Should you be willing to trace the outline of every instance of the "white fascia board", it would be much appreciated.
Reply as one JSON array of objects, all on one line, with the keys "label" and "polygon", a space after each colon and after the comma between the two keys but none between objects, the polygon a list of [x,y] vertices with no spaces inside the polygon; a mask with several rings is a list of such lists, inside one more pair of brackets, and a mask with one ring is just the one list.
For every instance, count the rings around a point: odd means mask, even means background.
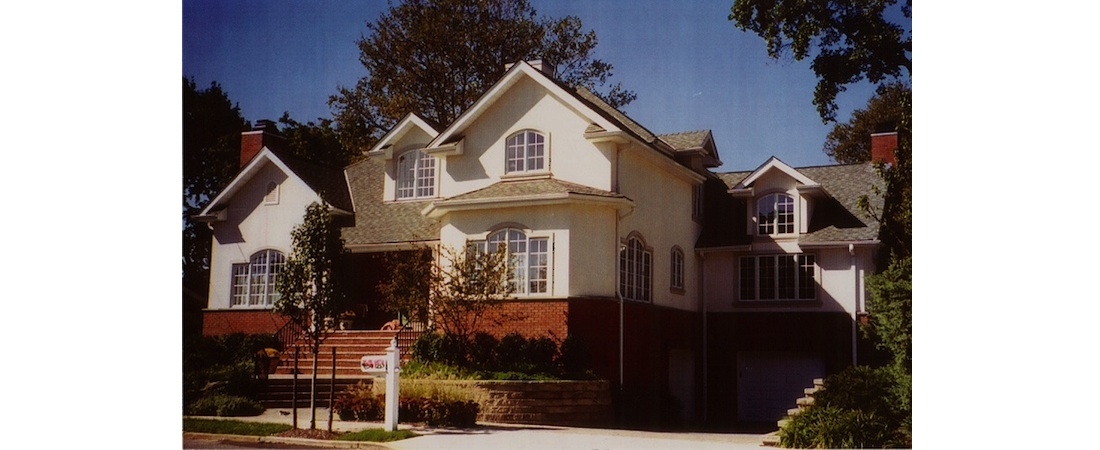
[{"label": "white fascia board", "polygon": [[385,155],[385,159],[392,159],[392,144],[400,139],[413,127],[419,128],[429,135],[435,137],[439,133],[425,121],[415,114],[409,113],[388,132],[383,137],[376,145],[365,153],[369,156]]},{"label": "white fascia board", "polygon": [[701,254],[713,253],[742,252],[747,252],[751,251],[751,245],[747,244],[738,245],[719,247],[710,247],[706,248],[696,249],[696,253]]},{"label": "white fascia board", "polygon": [[428,144],[428,147],[437,147],[464,129],[474,121],[524,76],[531,78],[564,103],[590,121],[595,123],[607,130],[620,130],[615,125],[579,101],[576,97],[564,90],[542,73],[525,62],[520,62],[512,66],[485,94]]},{"label": "white fascia board", "polygon": [[851,245],[858,247],[872,247],[880,245],[880,240],[853,240],[851,241],[831,241],[809,242],[801,242],[797,245],[801,247],[813,248],[836,247],[840,247],[845,248]]},{"label": "white fascia board", "polygon": [[754,188],[750,187],[746,188],[732,188],[727,191],[731,196],[741,198],[752,198],[754,195]]},{"label": "white fascia board", "polygon": [[634,202],[626,198],[610,198],[570,193],[554,193],[523,196],[460,200],[447,200],[431,203],[422,210],[421,214],[430,218],[438,218],[448,213],[458,211],[511,208],[545,206],[560,204],[592,204],[612,206],[619,210],[633,210]]},{"label": "white fascia board", "polygon": [[780,160],[773,155],[763,164],[756,169],[747,177],[739,183],[733,188],[738,189],[748,187],[765,173],[774,168],[779,170],[801,183],[805,185],[817,185],[819,184]]},{"label": "white fascia board", "polygon": [[464,138],[452,143],[436,147],[429,147],[424,150],[427,153],[434,156],[441,156],[462,155],[464,152]]},{"label": "white fascia board", "polygon": [[417,241],[397,242],[385,243],[349,245],[345,246],[351,253],[371,253],[416,250],[426,247],[434,246],[439,244],[439,240],[431,240],[429,241]]},{"label": "white fascia board", "polygon": [[321,200],[320,195],[316,192],[295,173],[269,149],[265,146],[261,150],[251,161],[210,203],[199,215],[205,216],[211,214],[215,207],[226,201],[231,197],[259,171],[264,161],[269,161],[286,174],[288,178],[299,184],[303,188],[313,193],[316,200]]}]

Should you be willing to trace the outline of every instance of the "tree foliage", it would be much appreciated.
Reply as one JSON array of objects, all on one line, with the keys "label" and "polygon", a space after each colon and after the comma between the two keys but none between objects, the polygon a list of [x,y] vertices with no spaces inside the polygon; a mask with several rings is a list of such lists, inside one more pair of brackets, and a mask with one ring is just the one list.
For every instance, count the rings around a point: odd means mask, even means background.
[{"label": "tree foliage", "polygon": [[892,131],[911,111],[905,109],[907,97],[911,97],[911,89],[908,84],[899,82],[881,84],[864,109],[856,109],[847,123],[837,123],[828,135],[823,149],[834,161],[844,164],[857,163],[869,161],[871,157],[870,135],[881,130],[881,126],[889,124]]},{"label": "tree foliage", "polygon": [[207,89],[199,89],[193,81],[183,78],[183,193],[182,209],[183,231],[183,254],[182,258],[184,286],[197,292],[205,292],[208,287],[211,244],[212,234],[205,225],[196,223],[191,217],[199,212],[233,176],[238,168],[240,141],[240,135],[249,125],[241,115],[239,109],[217,83],[213,82]]},{"label": "tree foliage", "polygon": [[[584,32],[579,18],[572,16],[556,19],[539,17],[526,0],[406,0],[367,25],[368,35],[359,40],[360,61],[368,73],[352,87],[342,87],[329,100],[342,143],[350,149],[363,150],[408,113],[414,112],[438,124],[449,124],[475,101],[503,74],[505,63],[542,58],[556,65],[557,78],[567,84],[583,86],[595,92],[597,87],[606,85],[613,68],[610,63],[590,57],[599,40],[593,31]],[[615,107],[622,107],[637,96],[615,83],[599,95]]]},{"label": "tree foliage", "polygon": [[304,123],[299,122],[291,118],[289,113],[285,112],[278,122],[281,126],[280,132],[286,139],[288,149],[292,155],[307,160],[336,167],[345,167],[362,157],[361,153],[343,145],[340,140],[332,120],[319,118],[317,122],[311,121]]},{"label": "tree foliage", "polygon": [[[912,69],[911,55],[912,41],[902,26],[887,19],[887,13],[899,0],[852,0],[843,2],[794,0],[735,0],[728,18],[740,29],[754,32],[765,40],[769,56],[775,59],[789,53],[798,61],[813,55],[811,67],[818,79],[813,102],[824,122],[834,121],[837,108],[835,100],[838,94],[846,90],[846,86],[866,79],[873,83],[910,74]],[[911,17],[911,0],[906,0],[901,9],[902,16],[907,20]]]},{"label": "tree foliage", "polygon": [[389,275],[379,287],[386,310],[420,320],[430,320],[433,326],[445,333],[469,341],[479,329],[479,325],[486,315],[515,292],[513,265],[509,261],[505,247],[501,246],[494,252],[482,252],[474,250],[460,251],[445,247],[440,248],[438,257],[432,258],[431,251],[425,248],[415,255],[392,261],[389,265]]},{"label": "tree foliage", "polygon": [[869,303],[870,322],[866,330],[875,337],[876,346],[890,352],[893,357],[893,366],[911,374],[912,362],[912,260],[908,256],[892,261],[886,271],[867,277],[867,284],[871,299]]},{"label": "tree foliage", "polygon": [[330,322],[347,307],[346,298],[341,289],[341,266],[344,244],[339,228],[332,219],[329,205],[314,202],[307,207],[303,223],[292,230],[292,251],[276,281],[276,288],[280,295],[274,305],[275,312],[284,315],[303,329],[304,336],[309,343],[312,356],[312,384],[310,400],[311,415],[310,429],[316,429],[316,388],[318,353],[321,345],[333,330]]}]

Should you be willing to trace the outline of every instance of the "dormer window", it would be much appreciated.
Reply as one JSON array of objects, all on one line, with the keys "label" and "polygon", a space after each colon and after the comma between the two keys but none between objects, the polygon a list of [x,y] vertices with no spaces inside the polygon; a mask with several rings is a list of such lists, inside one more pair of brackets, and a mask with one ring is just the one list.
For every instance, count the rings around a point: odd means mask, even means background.
[{"label": "dormer window", "polygon": [[516,173],[542,171],[546,169],[546,158],[545,135],[533,130],[523,130],[509,137],[506,141],[506,173]]},{"label": "dormer window", "polygon": [[784,193],[767,194],[757,202],[757,226],[759,235],[778,235],[795,233],[795,203],[793,197]]},{"label": "dormer window", "polygon": [[420,150],[414,150],[402,154],[397,160],[396,199],[429,198],[435,196],[435,158]]}]

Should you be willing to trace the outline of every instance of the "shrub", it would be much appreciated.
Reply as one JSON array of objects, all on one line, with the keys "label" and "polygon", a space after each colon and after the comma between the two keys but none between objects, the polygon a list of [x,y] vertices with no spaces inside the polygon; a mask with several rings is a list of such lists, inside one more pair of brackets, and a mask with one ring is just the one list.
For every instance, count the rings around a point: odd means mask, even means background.
[{"label": "shrub", "polygon": [[472,344],[470,347],[470,362],[473,367],[490,368],[497,367],[499,364],[495,357],[494,352],[500,341],[488,333],[478,333],[474,335]]},{"label": "shrub", "polygon": [[527,346],[527,339],[517,333],[511,333],[501,338],[493,353],[495,359],[501,363],[500,366],[491,369],[503,370],[507,370],[521,365],[526,359],[525,351]]},{"label": "shrub", "polygon": [[782,446],[803,448],[810,447],[841,448],[864,447],[911,447],[911,379],[909,375],[892,368],[872,368],[858,365],[826,378],[823,389],[814,394],[814,404],[805,411],[795,416],[779,433]]},{"label": "shrub", "polygon": [[374,421],[382,419],[384,411],[384,396],[380,399],[373,393],[373,389],[360,381],[356,386],[350,387],[334,400],[333,410],[340,416],[341,420],[354,421]]},{"label": "shrub", "polygon": [[220,394],[204,396],[190,405],[189,414],[193,415],[208,416],[253,416],[261,414],[265,409],[257,402],[244,397]]}]

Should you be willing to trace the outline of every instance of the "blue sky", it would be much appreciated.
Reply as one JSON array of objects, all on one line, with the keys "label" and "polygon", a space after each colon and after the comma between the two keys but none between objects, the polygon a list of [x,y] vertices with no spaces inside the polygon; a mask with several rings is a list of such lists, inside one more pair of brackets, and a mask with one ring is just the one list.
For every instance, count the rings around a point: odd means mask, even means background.
[{"label": "blue sky", "polygon": [[[595,30],[600,40],[594,56],[614,64],[613,79],[639,94],[623,111],[656,134],[705,129],[712,130],[724,164],[718,171],[751,170],[773,155],[796,167],[832,163],[821,149],[831,125],[822,124],[811,101],[816,80],[807,61],[774,61],[767,57],[763,40],[754,34],[738,30],[727,18],[732,0],[681,1],[645,0],[631,2],[596,0],[530,0],[541,16],[578,15],[586,29]],[[355,42],[366,30],[365,24],[373,21],[388,8],[385,1],[349,2],[327,1],[239,1],[187,0],[183,2],[183,74],[203,87],[216,80],[239,106],[246,120],[277,119],[286,110],[299,122],[331,116],[326,101],[339,85],[351,86],[364,74]],[[873,92],[873,86],[863,82],[840,95],[838,120],[845,121],[853,109],[862,107]]]}]

